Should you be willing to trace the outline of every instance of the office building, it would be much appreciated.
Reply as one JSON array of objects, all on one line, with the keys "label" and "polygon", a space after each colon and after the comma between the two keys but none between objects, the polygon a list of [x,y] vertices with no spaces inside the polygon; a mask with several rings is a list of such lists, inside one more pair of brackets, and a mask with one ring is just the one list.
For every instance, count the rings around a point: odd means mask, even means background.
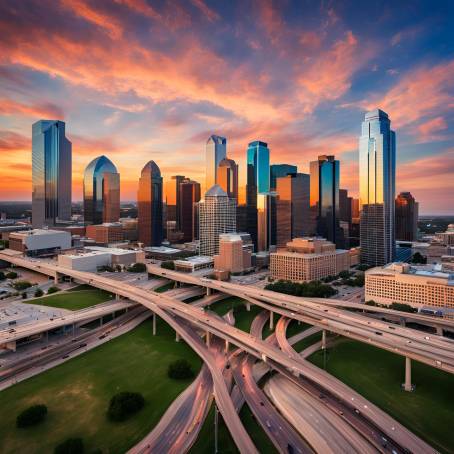
[{"label": "office building", "polygon": [[359,221],[360,216],[359,199],[353,198],[351,198],[351,214],[353,223],[356,218]]},{"label": "office building", "polygon": [[360,219],[360,232],[361,262],[371,265],[379,266],[393,261],[395,254],[395,181],[396,155],[395,132],[390,129],[390,121],[388,115],[381,110],[377,109],[366,113],[362,126],[362,134],[359,140],[359,157],[360,197],[361,210]]},{"label": "office building", "polygon": [[215,135],[211,135],[208,139],[206,145],[206,185],[205,187],[207,191],[214,185],[218,183],[217,178],[217,172],[219,165],[222,160],[226,158],[226,138],[219,136]]},{"label": "office building", "polygon": [[265,252],[276,246],[277,242],[277,194],[274,192],[270,192],[266,193],[259,193],[257,196],[257,252]]},{"label": "office building", "polygon": [[348,191],[345,189],[339,189],[339,220],[346,222],[350,225],[352,218],[352,212],[351,214],[352,206],[352,198],[348,196]]},{"label": "office building", "polygon": [[270,166],[270,190],[275,191],[277,187],[276,184],[276,179],[280,177],[284,177],[288,175],[288,174],[297,173],[297,166],[286,164],[275,164]]},{"label": "office building", "polygon": [[175,175],[177,176],[172,176],[170,180],[166,180],[164,184],[164,194],[166,209],[166,222],[173,222],[175,223],[174,227],[177,232],[180,228],[180,183],[187,178],[181,175]]},{"label": "office building", "polygon": [[86,168],[84,174],[84,219],[86,224],[100,224],[104,223],[117,222],[120,216],[120,176],[115,166],[106,156],[102,155],[91,161]]},{"label": "office building", "polygon": [[191,273],[205,269],[213,268],[214,261],[212,256],[205,256],[199,255],[201,256],[194,256],[183,259],[179,259],[174,261],[175,269],[177,271]]},{"label": "office building", "polygon": [[122,242],[124,239],[123,225],[119,222],[113,223],[106,223],[94,225],[87,225],[86,230],[86,237],[92,239],[97,244],[101,244],[106,245],[108,244]]},{"label": "office building", "polygon": [[47,229],[34,229],[20,232],[13,232],[9,234],[9,249],[22,252],[24,255],[31,256],[53,255],[58,253],[63,250],[70,249],[71,247],[71,235],[69,232]]},{"label": "office building", "polygon": [[217,183],[227,194],[231,198],[236,199],[238,204],[238,166],[234,160],[225,158],[219,164],[217,171]]},{"label": "office building", "polygon": [[179,213],[180,223],[180,230],[182,233],[182,242],[191,242],[198,238],[198,217],[197,204],[200,200],[200,196],[201,192],[199,183],[190,179],[186,179],[180,182],[179,193],[180,215]]},{"label": "office building", "polygon": [[418,204],[410,192],[402,192],[396,197],[395,204],[395,227],[396,225],[395,236],[396,240],[411,241],[417,241],[417,235],[418,209]]},{"label": "office building", "polygon": [[41,228],[45,226],[55,226],[58,220],[71,220],[71,193],[72,171],[72,144],[65,136],[65,123],[57,120],[40,120],[32,125],[32,223],[34,228]]},{"label": "office building", "polygon": [[339,225],[339,190],[340,168],[339,162],[334,156],[320,155],[317,161],[310,162],[310,199],[312,226],[312,232],[334,243],[339,247],[343,246],[343,235]]},{"label": "office building", "polygon": [[310,175],[301,173],[292,173],[285,176],[276,178],[276,191],[277,195],[276,208],[276,217],[277,229],[276,246],[283,247],[294,238],[309,235],[311,230],[310,217]]},{"label": "office building", "polygon": [[233,233],[231,234],[221,234],[219,237],[219,254],[214,256],[214,269],[220,271],[228,271],[229,273],[238,274],[243,272],[251,268],[251,251],[243,242],[241,234]]},{"label": "office building", "polygon": [[427,307],[438,308],[454,308],[454,274],[442,272],[439,265],[433,265],[415,266],[404,263],[392,263],[385,266],[373,268],[365,272],[365,300],[368,301],[372,300],[380,304],[389,305],[393,303],[398,303],[407,304],[419,309]]},{"label": "office building", "polygon": [[139,181],[138,198],[138,234],[139,242],[146,246],[160,246],[163,239],[163,181],[159,167],[154,161],[149,161],[142,170]]},{"label": "office building", "polygon": [[444,232],[440,232],[435,234],[435,240],[446,246],[454,246],[454,224],[449,224],[447,230]]},{"label": "office building", "polygon": [[286,250],[280,250],[270,254],[270,275],[273,279],[280,280],[287,280],[295,282],[307,282],[315,280],[319,280],[325,277],[337,275],[341,271],[350,269],[351,264],[350,251],[339,249],[332,243],[322,238],[308,238],[296,238],[287,244]]},{"label": "office building", "polygon": [[225,233],[231,233],[236,231],[236,203],[235,199],[230,199],[225,191],[218,185],[213,185],[205,194],[205,198],[198,203],[199,211],[199,226],[200,248],[200,255],[211,257],[219,253],[219,235]]}]

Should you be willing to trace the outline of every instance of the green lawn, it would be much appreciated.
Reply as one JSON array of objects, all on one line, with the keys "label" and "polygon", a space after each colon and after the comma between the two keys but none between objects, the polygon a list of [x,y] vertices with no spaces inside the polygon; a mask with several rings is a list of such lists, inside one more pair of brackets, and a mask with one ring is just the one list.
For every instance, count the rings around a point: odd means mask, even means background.
[{"label": "green lawn", "polygon": [[[345,340],[327,351],[327,371],[337,377],[388,413],[412,431],[441,452],[452,453],[454,448],[454,432],[452,428],[454,420],[454,376],[418,362],[412,360],[412,380],[417,389],[411,393],[400,390],[404,379],[405,361],[403,357],[391,353],[359,342]],[[318,366],[323,368],[323,355],[318,351],[308,359]]]},{"label": "green lawn", "polygon": [[158,293],[162,293],[166,291],[174,288],[174,282],[169,282],[169,283],[162,285],[164,286],[158,287],[157,289],[153,290]]},{"label": "green lawn", "polygon": [[108,301],[114,298],[114,295],[99,289],[93,288],[80,290],[63,291],[44,297],[31,300],[24,300],[25,303],[41,305],[72,310],[74,311],[90,307],[103,302]]},{"label": "green lawn", "polygon": [[[152,336],[152,320],[148,320],[132,331],[61,365],[0,392],[0,453],[5,454],[21,453],[34,454],[48,454],[53,452],[55,446],[67,437],[82,437],[86,446],[86,453],[90,453],[97,449],[110,454],[123,453],[141,439],[153,428],[170,404],[191,380],[176,381],[167,378],[167,369],[170,362],[183,357],[190,361],[195,371],[199,370],[201,362],[194,352],[183,342],[176,343],[174,331],[158,318],[157,336]],[[124,390],[142,393],[146,400],[145,408],[129,420],[122,423],[111,423],[106,418],[106,412],[110,398],[118,392]],[[49,414],[45,422],[33,428],[17,429],[14,422],[18,413],[29,406],[39,402],[48,405]]]}]

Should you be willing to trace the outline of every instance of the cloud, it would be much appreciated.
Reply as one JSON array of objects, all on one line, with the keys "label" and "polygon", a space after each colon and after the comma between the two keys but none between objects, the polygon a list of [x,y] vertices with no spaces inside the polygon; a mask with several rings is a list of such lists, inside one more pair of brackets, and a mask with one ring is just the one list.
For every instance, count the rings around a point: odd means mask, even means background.
[{"label": "cloud", "polygon": [[448,125],[442,116],[439,116],[419,125],[418,130],[421,135],[422,139],[432,139],[434,137],[433,134],[447,129]]},{"label": "cloud", "polygon": [[4,99],[0,99],[0,115],[23,115],[29,117],[33,117],[37,119],[58,119],[62,120],[65,116],[63,110],[58,106],[52,103],[46,102],[28,104],[3,98]]},{"label": "cloud", "polygon": [[202,0],[191,0],[191,3],[199,9],[207,18],[210,22],[214,22],[219,20],[220,18],[219,14],[215,11],[207,6],[205,2]]}]

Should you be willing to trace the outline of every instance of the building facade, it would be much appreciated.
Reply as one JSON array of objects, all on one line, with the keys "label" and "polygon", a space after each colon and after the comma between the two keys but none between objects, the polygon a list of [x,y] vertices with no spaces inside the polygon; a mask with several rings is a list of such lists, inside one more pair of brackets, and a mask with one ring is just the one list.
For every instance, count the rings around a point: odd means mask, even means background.
[{"label": "building facade", "polygon": [[217,172],[219,165],[222,160],[226,158],[226,151],[227,143],[226,138],[219,136],[215,135],[211,135],[208,139],[206,145],[206,190],[210,189],[213,185],[217,184]]},{"label": "building facade", "polygon": [[84,172],[84,219],[86,224],[99,224],[118,221],[120,216],[120,176],[114,164],[105,156],[99,156],[89,163]]},{"label": "building facade", "polygon": [[159,167],[154,161],[149,161],[142,170],[139,181],[138,198],[138,237],[140,242],[147,246],[160,246],[163,239],[163,181]]},{"label": "building facade", "polygon": [[320,155],[317,161],[310,162],[310,199],[312,226],[312,232],[334,243],[339,247],[343,246],[343,237],[342,232],[339,226],[339,190],[340,168],[339,161],[335,160],[334,156]]},{"label": "building facade", "polygon": [[108,244],[122,242],[124,239],[123,225],[119,222],[114,223],[106,223],[94,225],[88,225],[86,228],[86,236],[91,239],[95,241],[95,243],[107,245]]},{"label": "building facade", "polygon": [[418,204],[410,192],[402,192],[396,197],[395,204],[395,236],[396,240],[411,241],[417,241]]},{"label": "building facade", "polygon": [[175,175],[177,176],[172,176],[170,180],[165,181],[164,186],[165,210],[166,214],[165,218],[165,222],[171,222],[175,223],[175,229],[177,232],[180,228],[180,183],[186,179],[186,177],[181,175]]},{"label": "building facade", "polygon": [[359,155],[360,197],[361,210],[360,219],[360,233],[361,261],[369,265],[380,266],[393,261],[395,256],[395,179],[396,157],[396,145],[395,132],[390,129],[391,123],[387,114],[381,110],[377,109],[366,114],[362,126],[362,134],[359,140]]},{"label": "building facade", "polygon": [[182,233],[182,241],[187,242],[191,242],[198,238],[198,215],[197,204],[200,200],[201,191],[199,183],[189,179],[185,179],[180,184],[180,212],[179,216],[180,220],[180,230]]},{"label": "building facade", "polygon": [[70,249],[72,245],[71,239],[71,235],[69,232],[47,229],[35,229],[19,232],[12,232],[9,236],[9,248],[16,251],[19,251],[28,256],[51,255],[56,254],[63,250]]},{"label": "building facade", "polygon": [[238,234],[221,234],[219,238],[219,254],[214,256],[214,266],[215,270],[226,271],[233,273],[241,273],[251,268],[251,251],[243,242],[242,237]]},{"label": "building facade", "polygon": [[233,159],[224,158],[219,164],[217,171],[217,184],[226,192],[229,197],[234,199],[238,201],[238,166]]},{"label": "building facade", "polygon": [[349,251],[345,250],[337,249],[334,244],[322,238],[296,238],[287,244],[286,250],[280,250],[270,254],[270,276],[276,280],[287,280],[295,282],[307,282],[315,280],[319,280],[325,277],[337,275],[341,271],[349,269],[351,260]]},{"label": "building facade", "polygon": [[276,184],[276,179],[280,177],[284,177],[290,174],[297,173],[297,166],[293,165],[285,164],[275,164],[270,166],[270,190],[274,192],[277,188]]},{"label": "building facade", "polygon": [[198,202],[199,212],[199,227],[200,249],[200,255],[207,256],[213,256],[219,253],[219,234],[232,233],[236,231],[236,203],[235,199],[230,199],[222,188],[218,185],[215,185],[206,192],[204,200]]},{"label": "building facade", "polygon": [[269,192],[267,193],[259,193],[257,196],[257,252],[265,252],[276,246],[277,242],[277,194],[274,192]]},{"label": "building facade", "polygon": [[65,136],[65,123],[57,120],[40,120],[32,125],[32,224],[34,228],[41,228],[45,226],[55,226],[58,220],[71,220],[71,193],[72,171],[72,144]]},{"label": "building facade", "polygon": [[276,191],[277,195],[276,208],[276,227],[277,231],[276,238],[276,246],[283,247],[295,237],[307,236],[311,233],[310,214],[310,175],[301,173],[291,173],[286,176],[276,178]]}]

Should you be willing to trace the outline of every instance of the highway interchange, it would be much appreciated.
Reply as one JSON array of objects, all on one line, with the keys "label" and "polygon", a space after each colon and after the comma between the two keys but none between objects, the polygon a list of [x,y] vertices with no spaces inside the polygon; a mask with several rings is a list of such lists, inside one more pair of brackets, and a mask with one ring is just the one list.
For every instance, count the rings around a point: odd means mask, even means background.
[{"label": "highway interchange", "polygon": [[[148,267],[149,273],[170,279],[219,291],[225,294],[238,296],[267,310],[253,326],[254,333],[243,332],[216,316],[199,308],[186,304],[167,294],[160,294],[95,274],[64,269],[48,263],[41,264],[17,257],[0,257],[27,268],[50,275],[59,273],[127,298],[148,308],[166,321],[202,358],[211,375],[215,400],[236,443],[241,452],[257,452],[252,441],[242,425],[231,397],[223,372],[213,348],[205,346],[199,332],[205,332],[208,339],[213,335],[237,347],[239,353],[233,357],[230,363],[235,381],[242,391],[248,404],[254,409],[254,402],[250,397],[256,390],[251,381],[245,382],[238,375],[238,370],[248,378],[256,360],[264,361],[284,379],[296,381],[307,380],[319,387],[327,387],[331,397],[349,408],[351,412],[340,414],[339,410],[331,409],[329,415],[323,410],[326,420],[341,416],[349,428],[367,432],[371,427],[358,428],[366,419],[369,425],[372,421],[378,436],[387,440],[386,445],[372,444],[375,450],[402,452],[434,452],[429,446],[383,412],[377,409],[343,384],[309,363],[294,351],[290,351],[284,340],[287,319],[295,319],[354,339],[359,340],[453,373],[454,369],[453,342],[449,339],[394,325],[337,307],[346,302],[339,303],[291,297],[259,289],[172,272],[152,265]],[[284,426],[276,409],[262,399],[263,405],[258,405],[269,411],[264,428],[280,452],[285,452],[285,441],[278,441],[279,431],[269,429]],[[276,335],[273,342],[262,340],[258,334],[271,312],[282,315],[276,329]],[[306,449],[301,439],[291,427],[284,431],[288,440],[292,440],[292,453],[299,445],[298,452]],[[349,420],[350,413],[361,416],[362,421],[353,422]],[[354,445],[361,446],[359,441],[355,440]],[[264,420],[257,411],[259,421]],[[285,386],[302,386],[294,384]]]}]

